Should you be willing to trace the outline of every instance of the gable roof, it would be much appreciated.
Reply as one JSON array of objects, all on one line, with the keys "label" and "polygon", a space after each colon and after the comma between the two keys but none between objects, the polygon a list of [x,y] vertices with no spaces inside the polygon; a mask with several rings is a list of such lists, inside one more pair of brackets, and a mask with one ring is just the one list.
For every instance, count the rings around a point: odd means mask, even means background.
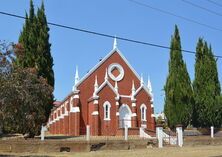
[{"label": "gable roof", "polygon": [[80,79],[78,83],[76,84],[76,88],[77,87],[87,78],[98,68],[113,54],[116,52],[117,52],[127,65],[133,72],[140,81],[140,78],[138,74],[130,64],[128,61],[123,55],[118,48],[115,48],[109,52],[105,57],[90,70],[84,77]]},{"label": "gable roof", "polygon": [[107,84],[108,88],[109,86],[110,88],[116,95],[116,96],[120,95],[118,93],[110,83],[107,79],[106,81],[104,81],[95,93],[97,95]]},{"label": "gable roof", "polygon": [[147,87],[143,85],[141,85],[136,91],[134,95],[135,97],[143,88],[145,92],[152,98],[152,96],[149,92]]}]

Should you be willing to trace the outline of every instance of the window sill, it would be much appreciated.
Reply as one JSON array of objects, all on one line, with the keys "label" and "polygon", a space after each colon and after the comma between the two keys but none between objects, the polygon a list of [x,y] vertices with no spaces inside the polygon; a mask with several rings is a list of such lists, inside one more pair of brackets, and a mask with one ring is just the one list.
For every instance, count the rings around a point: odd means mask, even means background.
[{"label": "window sill", "polygon": [[103,120],[105,121],[110,121],[112,119],[108,118],[106,119]]}]

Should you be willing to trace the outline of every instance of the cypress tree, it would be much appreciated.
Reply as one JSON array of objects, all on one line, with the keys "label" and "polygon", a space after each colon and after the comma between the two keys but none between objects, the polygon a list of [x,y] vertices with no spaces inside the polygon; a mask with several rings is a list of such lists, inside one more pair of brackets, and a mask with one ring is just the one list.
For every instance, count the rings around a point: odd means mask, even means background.
[{"label": "cypress tree", "polygon": [[[26,12],[26,18],[24,26],[19,38],[19,42],[22,48],[22,55],[17,55],[15,65],[22,68],[35,68],[37,72],[37,76],[39,77],[43,77],[52,88],[54,88],[54,80],[53,63],[53,59],[51,55],[51,48],[50,50],[51,45],[49,42],[49,28],[47,24],[47,18],[46,20],[45,10],[43,2],[42,3],[41,8],[38,8],[37,13],[36,15],[35,13],[34,6],[32,0],[30,0],[30,5],[29,16]],[[47,118],[49,114],[51,109],[54,97],[53,96],[53,92],[50,97],[51,101],[52,102],[45,102],[48,104],[45,109]]]},{"label": "cypress tree", "polygon": [[53,88],[54,86],[54,73],[52,67],[53,69],[53,59],[51,55],[50,49],[51,45],[49,42],[49,28],[47,24],[47,20],[45,14],[44,4],[42,2],[41,8],[37,10],[38,28],[39,28],[37,44],[37,52],[39,55],[36,62],[37,62],[38,66],[38,71],[39,75],[47,79],[47,81]]},{"label": "cypress tree", "polygon": [[215,126],[219,126],[221,125],[221,121],[220,117],[221,113],[221,106],[218,102],[220,95],[221,90],[219,81],[216,60],[213,55],[212,48],[208,45],[206,41],[204,42],[202,38],[199,38],[196,49],[196,53],[195,74],[195,78],[193,84],[194,95],[195,105],[193,108],[194,109],[193,116],[193,122],[194,126],[201,127],[210,127],[211,125]]},{"label": "cypress tree", "polygon": [[180,38],[179,31],[177,26],[175,26],[175,31],[173,36],[171,40],[170,52],[169,69],[169,73],[164,87],[165,93],[165,100],[164,111],[166,115],[167,119],[168,126],[172,129],[173,129],[177,126],[175,125],[182,124],[184,128],[185,127],[190,123],[192,114],[192,109],[193,93],[190,80],[189,75],[187,71],[186,65],[183,60],[181,49],[181,43]]},{"label": "cypress tree", "polygon": [[[38,75],[41,76],[46,79],[49,85],[53,88],[54,88],[54,78],[53,63],[53,59],[51,55],[50,49],[51,45],[49,42],[49,28],[47,24],[47,20],[46,18],[44,6],[43,1],[41,7],[37,12],[37,22],[38,30],[37,50],[38,56],[36,59]],[[51,97],[51,101],[49,105],[47,105],[45,110],[46,110],[47,117],[49,116],[52,106],[51,104],[53,103],[54,97],[52,93]]]},{"label": "cypress tree", "polygon": [[26,12],[26,18],[24,26],[19,38],[19,43],[22,45],[23,53],[22,57],[17,57],[16,64],[20,67],[27,68],[34,68],[38,71],[38,76],[40,76],[46,79],[49,84],[53,87],[54,87],[54,73],[52,68],[53,66],[53,59],[51,55],[50,49],[51,45],[49,42],[49,28],[47,24],[47,21],[45,13],[44,4],[42,3],[41,7],[37,12],[37,17],[35,14],[34,8],[33,1],[31,0],[30,3],[29,17]]},{"label": "cypress tree", "polygon": [[30,4],[29,17],[26,12],[26,18],[25,23],[23,27],[23,31],[20,33],[19,42],[22,46],[23,50],[23,58],[21,58],[17,57],[16,64],[17,66],[25,68],[29,67],[34,68],[36,68],[35,60],[37,56],[36,52],[37,48],[37,40],[38,34],[37,23],[37,19],[35,15],[34,7],[33,2],[34,1],[30,0]]}]

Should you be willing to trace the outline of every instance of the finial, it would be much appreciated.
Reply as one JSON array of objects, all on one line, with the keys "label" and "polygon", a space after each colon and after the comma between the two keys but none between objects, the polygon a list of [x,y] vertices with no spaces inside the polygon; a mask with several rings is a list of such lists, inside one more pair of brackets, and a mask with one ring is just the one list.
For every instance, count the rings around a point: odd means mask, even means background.
[{"label": "finial", "polygon": [[78,66],[76,66],[75,81],[75,85],[78,83],[79,79]]},{"label": "finial", "polygon": [[150,93],[152,93],[152,87],[149,75],[148,78],[147,87]]},{"label": "finial", "polygon": [[132,80],[132,87],[131,91],[132,91],[131,95],[131,99],[134,100],[134,96],[136,91],[135,89],[134,80]]},{"label": "finial", "polygon": [[108,75],[107,70],[106,68],[105,77],[105,78],[103,79],[108,80]]},{"label": "finial", "polygon": [[78,70],[78,66],[76,66],[75,78],[75,82],[72,90],[75,91],[76,90],[76,86],[79,81],[79,75]]},{"label": "finial", "polygon": [[135,91],[135,87],[134,80],[132,80],[132,87],[131,92],[132,90],[132,97],[134,95],[136,90]]},{"label": "finial", "polygon": [[98,88],[98,87],[97,74],[95,77],[94,90],[93,96],[96,96],[96,94],[95,94]]},{"label": "finial", "polygon": [[132,89],[130,90],[135,91],[134,79],[133,81],[132,79]]},{"label": "finial", "polygon": [[140,82],[141,86],[144,85],[143,76],[143,74],[141,74],[141,77]]},{"label": "finial", "polygon": [[98,88],[98,87],[97,74],[95,77],[94,90],[95,92]]},{"label": "finial", "polygon": [[117,47],[117,41],[116,37],[114,38],[113,49],[116,49]]}]

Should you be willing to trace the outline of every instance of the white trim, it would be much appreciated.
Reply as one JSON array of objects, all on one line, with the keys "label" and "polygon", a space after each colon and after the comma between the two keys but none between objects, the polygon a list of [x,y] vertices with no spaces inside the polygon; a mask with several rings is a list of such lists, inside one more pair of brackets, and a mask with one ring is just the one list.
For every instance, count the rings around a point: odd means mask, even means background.
[{"label": "white trim", "polygon": [[111,50],[105,57],[92,68],[84,77],[80,80],[79,81],[76,85],[76,88],[87,78],[101,65],[113,54],[116,52],[120,55],[120,56],[125,62],[130,69],[131,69],[138,79],[139,81],[140,79],[140,78],[138,74],[137,73],[130,64],[120,51],[118,48],[114,48],[116,49]]},{"label": "white trim", "polygon": [[71,107],[70,112],[74,113],[79,112],[80,112],[80,108],[78,107]]},{"label": "white trim", "polygon": [[131,117],[136,117],[138,115],[136,113],[132,113]]},{"label": "white trim", "polygon": [[65,111],[64,116],[68,116],[68,111]]},{"label": "white trim", "polygon": [[99,112],[98,111],[94,111],[93,110],[92,115],[99,115]]},{"label": "white trim", "polygon": [[[147,117],[146,119],[147,113],[147,108],[145,104],[142,104],[140,107],[141,117],[141,121],[147,121]],[[144,116],[142,110],[144,109]]]},{"label": "white trim", "polygon": [[58,116],[55,120],[55,122],[59,121],[59,117]]},{"label": "white trim", "polygon": [[115,100],[118,101],[120,98],[119,93],[116,98],[115,96]]},{"label": "white trim", "polygon": [[[108,70],[108,74],[109,76],[112,80],[117,82],[118,81],[122,80],[124,76],[124,70],[122,66],[120,64],[116,63],[113,63],[109,65]],[[116,78],[112,73],[112,70],[115,69],[116,67],[119,72],[119,74]]]},{"label": "white trim", "polygon": [[136,90],[136,91],[134,95],[132,96],[134,97],[138,94],[141,89],[144,89],[145,91],[151,98],[152,100],[152,96],[149,92],[146,86],[142,85]]},{"label": "white trim", "polygon": [[116,106],[119,106],[119,102],[116,102]]},{"label": "white trim", "polygon": [[74,98],[79,99],[79,95],[74,95],[75,96],[72,98],[76,99]]},{"label": "white trim", "polygon": [[116,112],[116,116],[119,116],[119,112]]},{"label": "white trim", "polygon": [[136,102],[132,103],[132,107],[136,107],[136,103],[134,103]]},{"label": "white trim", "polygon": [[60,119],[64,119],[64,114],[61,114],[59,118]]},{"label": "white trim", "polygon": [[151,104],[151,108],[154,108],[154,104]]},{"label": "white trim", "polygon": [[[105,101],[107,102],[104,102],[103,106],[104,110],[104,120],[111,120],[110,117],[110,111],[111,105],[109,101]],[[108,107],[106,112],[106,107],[108,106]],[[107,116],[106,118],[106,113],[107,112]]]},{"label": "white trim", "polygon": [[93,103],[94,104],[98,104],[98,100],[94,100]]},{"label": "white trim", "polygon": [[155,117],[155,115],[153,114],[151,114],[151,117]]},{"label": "white trim", "polygon": [[95,93],[96,95],[106,86],[104,85],[108,85],[117,96],[118,98],[119,95],[111,84],[108,80],[105,80],[98,89]]},{"label": "white trim", "polygon": [[131,98],[131,96],[127,95],[120,95],[120,97],[127,98]]},{"label": "white trim", "polygon": [[143,128],[147,128],[147,125],[145,124],[141,124],[142,129]]}]

